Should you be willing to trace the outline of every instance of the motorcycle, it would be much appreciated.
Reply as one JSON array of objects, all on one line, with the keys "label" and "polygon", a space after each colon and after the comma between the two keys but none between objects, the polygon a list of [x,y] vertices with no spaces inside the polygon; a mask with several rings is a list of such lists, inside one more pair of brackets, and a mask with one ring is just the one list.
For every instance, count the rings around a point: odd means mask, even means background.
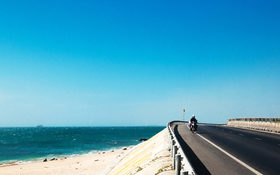
[{"label": "motorcycle", "polygon": [[191,132],[192,130],[193,134],[196,130],[197,132],[197,123],[195,122],[190,122],[189,127]]}]

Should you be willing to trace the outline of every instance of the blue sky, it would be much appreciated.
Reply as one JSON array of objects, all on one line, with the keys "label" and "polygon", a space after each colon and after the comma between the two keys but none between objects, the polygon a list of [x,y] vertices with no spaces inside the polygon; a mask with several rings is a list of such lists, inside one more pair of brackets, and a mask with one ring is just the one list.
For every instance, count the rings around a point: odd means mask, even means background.
[{"label": "blue sky", "polygon": [[39,124],[51,126],[154,125],[164,125],[170,120],[182,119],[182,108],[186,108],[186,117],[196,114],[199,122],[224,123],[231,117],[280,117],[280,68],[280,1],[260,1],[256,0],[240,1],[152,1],[135,0],[131,1],[37,1],[1,1],[0,10],[0,126],[33,126]]}]

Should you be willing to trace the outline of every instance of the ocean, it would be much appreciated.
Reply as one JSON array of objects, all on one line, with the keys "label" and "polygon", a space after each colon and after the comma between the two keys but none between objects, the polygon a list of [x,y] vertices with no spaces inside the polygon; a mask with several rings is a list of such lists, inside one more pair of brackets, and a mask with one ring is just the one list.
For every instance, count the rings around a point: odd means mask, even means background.
[{"label": "ocean", "polygon": [[70,156],[79,154],[83,154],[101,151],[111,150],[138,144],[139,143],[138,139],[144,138],[149,139],[157,133],[164,129],[164,127],[155,126],[157,127],[24,127],[4,128],[0,128],[0,164],[15,161],[28,161],[37,159],[63,156]]}]

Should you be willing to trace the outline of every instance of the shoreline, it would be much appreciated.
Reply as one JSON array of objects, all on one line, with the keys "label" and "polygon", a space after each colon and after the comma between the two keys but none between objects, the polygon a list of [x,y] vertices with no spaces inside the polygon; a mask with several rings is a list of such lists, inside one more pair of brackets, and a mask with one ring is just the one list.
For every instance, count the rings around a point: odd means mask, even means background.
[{"label": "shoreline", "polygon": [[167,175],[174,175],[174,170],[172,170],[172,159],[169,150],[169,143],[166,128],[146,141],[140,142],[136,145],[132,145],[127,147],[122,147],[119,149],[112,149],[105,151],[101,151],[94,153],[81,154],[72,156],[65,159],[56,157],[53,161],[49,161],[43,162],[43,158],[30,162],[19,163],[2,166],[0,166],[1,175],[12,175],[16,174],[27,175],[72,175],[79,174],[83,175],[100,174],[130,174],[158,174],[163,171]]},{"label": "shoreline", "polygon": [[1,175],[12,175],[16,174],[29,175],[46,174],[44,175],[58,174],[56,175],[65,174],[81,174],[79,173],[88,174],[92,174],[93,171],[97,174],[103,174],[109,171],[132,150],[137,146],[130,146],[128,147],[124,147],[120,149],[116,149],[105,151],[101,151],[97,153],[93,154],[84,154],[68,157],[66,159],[62,158],[58,158],[54,160],[50,161],[43,162],[43,159],[28,162],[28,161],[21,163],[16,163],[8,164],[0,166]]},{"label": "shoreline", "polygon": [[[83,156],[87,156],[99,154],[105,154],[105,153],[117,151],[125,149],[131,149],[141,143],[140,141],[139,143],[135,145],[131,145],[120,147],[116,147],[111,149],[105,150],[94,150],[87,152],[79,154],[77,153],[70,154],[54,155],[50,155],[42,157],[35,158],[31,158],[20,160],[14,160],[0,161],[0,168],[3,167],[14,166],[18,165],[22,165],[32,163],[44,162],[45,159],[47,159],[47,162],[52,161],[58,160],[62,160],[71,158],[75,158]],[[55,160],[52,160],[53,159]]]},{"label": "shoreline", "polygon": [[120,149],[127,147],[134,146],[140,143],[139,140],[143,138],[150,138],[164,128],[160,126],[152,127],[154,126],[118,126],[120,127],[110,126],[106,127],[100,126],[102,127],[44,127],[40,128],[34,127],[8,127],[0,128],[0,131],[3,137],[1,137],[0,142],[2,150],[2,153],[0,157],[0,166],[8,166],[33,162],[43,161],[45,159],[72,157],[91,154],[95,154],[99,152],[110,151]]}]

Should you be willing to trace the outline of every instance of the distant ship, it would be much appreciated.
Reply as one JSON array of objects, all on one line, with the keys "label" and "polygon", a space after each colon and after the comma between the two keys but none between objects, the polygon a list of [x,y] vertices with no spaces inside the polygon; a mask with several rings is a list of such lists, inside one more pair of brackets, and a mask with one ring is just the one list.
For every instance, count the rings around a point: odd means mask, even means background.
[{"label": "distant ship", "polygon": [[40,128],[44,127],[42,126],[44,125],[38,125],[35,127]]}]

